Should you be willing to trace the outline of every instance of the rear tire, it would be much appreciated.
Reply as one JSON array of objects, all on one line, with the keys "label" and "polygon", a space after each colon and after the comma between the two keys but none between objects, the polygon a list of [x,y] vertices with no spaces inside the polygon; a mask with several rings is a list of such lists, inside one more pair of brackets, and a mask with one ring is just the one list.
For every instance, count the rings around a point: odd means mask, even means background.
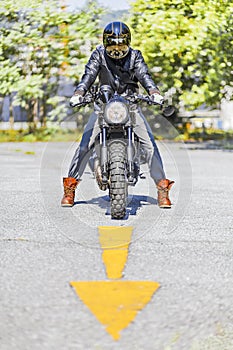
[{"label": "rear tire", "polygon": [[125,161],[126,153],[124,144],[119,142],[115,142],[110,145],[109,150],[109,175],[110,177],[109,192],[111,208],[111,215],[112,219],[123,219],[126,213],[127,202],[128,192],[128,185],[126,181]]}]

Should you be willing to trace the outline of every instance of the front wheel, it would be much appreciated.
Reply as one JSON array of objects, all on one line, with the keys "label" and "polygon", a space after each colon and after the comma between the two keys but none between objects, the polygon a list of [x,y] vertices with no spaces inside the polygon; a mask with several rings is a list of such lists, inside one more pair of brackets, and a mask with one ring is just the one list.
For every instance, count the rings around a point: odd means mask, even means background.
[{"label": "front wheel", "polygon": [[113,142],[109,147],[109,188],[109,192],[111,207],[111,217],[114,219],[123,219],[125,215],[126,211],[128,191],[128,187],[126,179],[126,175],[125,162],[126,157],[125,144],[118,142]]}]

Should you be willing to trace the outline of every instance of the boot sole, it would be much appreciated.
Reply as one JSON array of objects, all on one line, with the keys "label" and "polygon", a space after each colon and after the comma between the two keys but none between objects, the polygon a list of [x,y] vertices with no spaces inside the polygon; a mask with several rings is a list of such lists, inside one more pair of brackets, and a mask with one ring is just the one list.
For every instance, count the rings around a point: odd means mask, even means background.
[{"label": "boot sole", "polygon": [[61,207],[72,207],[74,205],[72,204],[61,204]]},{"label": "boot sole", "polygon": [[167,209],[172,207],[169,205],[163,205],[158,207],[163,208],[167,208]]}]

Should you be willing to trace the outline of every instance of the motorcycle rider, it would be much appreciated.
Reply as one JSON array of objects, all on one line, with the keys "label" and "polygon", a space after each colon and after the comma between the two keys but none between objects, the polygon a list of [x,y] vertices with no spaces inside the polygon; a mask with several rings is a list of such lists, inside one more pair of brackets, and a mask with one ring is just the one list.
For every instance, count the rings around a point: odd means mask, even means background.
[{"label": "motorcycle rider", "polygon": [[[92,53],[88,62],[85,67],[85,72],[80,82],[75,89],[74,94],[70,100],[70,106],[82,103],[85,94],[89,89],[98,77],[100,86],[109,85],[115,91],[117,86],[117,90],[119,94],[131,94],[138,91],[138,81],[150,96],[152,101],[161,104],[163,103],[163,99],[157,87],[148,71],[148,68],[140,51],[130,48],[131,36],[130,30],[126,24],[121,22],[111,22],[105,28],[103,32],[103,45],[99,45]],[[146,156],[146,160],[150,170],[150,174],[156,185],[158,190],[158,204],[160,208],[171,208],[171,203],[169,196],[169,191],[174,182],[166,178],[160,154],[155,142],[149,125],[139,107],[136,110],[136,126],[134,129],[135,134],[139,137],[140,143]],[[94,112],[89,119],[84,131],[80,144],[75,153],[69,168],[68,177],[63,178],[64,195],[60,204],[65,207],[72,207],[74,203],[75,190],[80,181],[86,165],[90,156],[90,150],[99,131],[97,117]]]}]

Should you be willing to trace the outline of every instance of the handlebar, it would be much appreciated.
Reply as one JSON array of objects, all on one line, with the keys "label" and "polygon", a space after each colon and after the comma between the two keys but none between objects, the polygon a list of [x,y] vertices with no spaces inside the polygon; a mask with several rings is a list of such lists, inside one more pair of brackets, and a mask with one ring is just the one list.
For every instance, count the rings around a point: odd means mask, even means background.
[{"label": "handlebar", "polygon": [[[149,95],[141,95],[133,94],[135,95],[124,96],[124,99],[132,103],[137,103],[141,101],[145,102],[149,105],[158,105],[162,107],[164,105],[155,102],[151,100]],[[88,94],[84,97],[83,102],[73,105],[71,105],[72,108],[76,107],[80,107],[85,106],[94,102],[100,100],[100,95],[94,96],[90,94]]]},{"label": "handlebar", "polygon": [[76,104],[69,103],[71,104],[69,105],[73,108],[77,107],[81,107],[89,104],[95,101],[95,99],[93,97],[87,96],[85,98],[84,96],[83,102]]},{"label": "handlebar", "polygon": [[[124,96],[124,98],[128,101],[132,103],[145,102],[149,105],[159,105],[162,112],[163,116],[167,118],[171,118],[175,116],[175,111],[176,113],[175,107],[171,105],[159,104],[151,100],[149,95],[140,95],[135,94],[128,96]],[[99,100],[100,102],[100,94],[96,94],[94,95],[90,93],[88,93],[84,98],[82,103],[70,106],[73,108],[76,107],[82,107],[90,104],[94,102]]]},{"label": "handlebar", "polygon": [[[152,100],[151,99],[149,95],[132,95],[133,97],[133,101],[131,102],[136,103],[137,103],[141,101],[145,102],[149,105],[157,105],[162,106],[163,104],[162,102],[162,104],[155,102]],[[130,97],[125,99],[128,99],[130,102],[131,100],[131,96],[128,96]]]}]

